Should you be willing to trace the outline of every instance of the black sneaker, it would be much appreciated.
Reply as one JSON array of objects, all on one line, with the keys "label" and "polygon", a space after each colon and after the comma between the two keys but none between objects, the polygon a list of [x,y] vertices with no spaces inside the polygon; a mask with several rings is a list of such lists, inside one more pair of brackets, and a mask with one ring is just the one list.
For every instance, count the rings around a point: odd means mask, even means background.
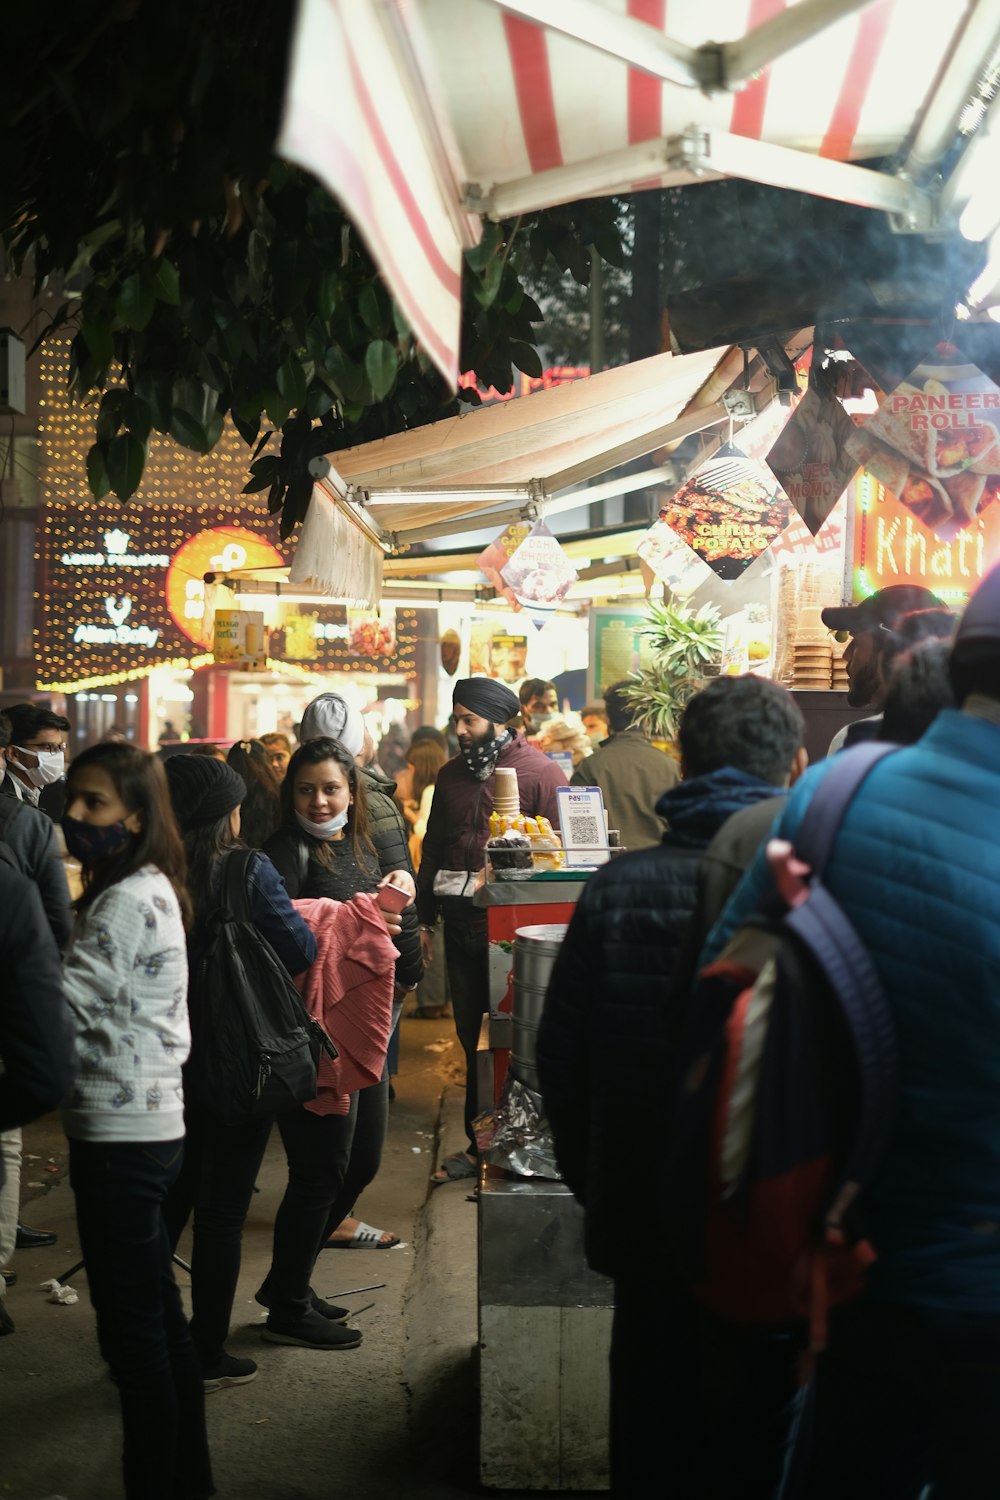
[{"label": "black sneaker", "polygon": [[209,1393],[226,1387],[245,1384],[255,1380],[257,1373],[257,1365],[252,1359],[241,1359],[224,1353],[220,1360],[213,1366],[202,1371],[205,1392]]},{"label": "black sneaker", "polygon": [[332,1322],[312,1309],[300,1319],[287,1322],[270,1317],[262,1331],[262,1339],[273,1343],[326,1350],[344,1350],[356,1348],[362,1341],[361,1333]]},{"label": "black sneaker", "polygon": [[[322,1299],[310,1286],[310,1296],[312,1310],[331,1322],[338,1324],[346,1324],[349,1314],[349,1310]],[[255,1302],[270,1310],[271,1302],[269,1290],[266,1281],[255,1295]]]},{"label": "black sneaker", "polygon": [[0,1336],[15,1333],[15,1325],[6,1307],[6,1300],[0,1297]]}]

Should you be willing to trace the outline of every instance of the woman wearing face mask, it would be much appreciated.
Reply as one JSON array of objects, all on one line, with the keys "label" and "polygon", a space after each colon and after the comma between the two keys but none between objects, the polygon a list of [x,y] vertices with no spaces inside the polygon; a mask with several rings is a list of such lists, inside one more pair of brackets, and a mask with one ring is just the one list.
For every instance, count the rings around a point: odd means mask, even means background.
[{"label": "woman wearing face mask", "polygon": [[[305,1107],[282,1116],[279,1125],[289,1164],[289,1184],[275,1220],[273,1264],[258,1299],[271,1308],[264,1339],[309,1347],[332,1347],[308,1306],[308,1290],[316,1257],[332,1232],[351,1211],[361,1193],[378,1171],[387,1123],[388,1077],[384,1072],[382,1082],[352,1093],[348,1115],[318,1114]],[[383,879],[368,830],[364,783],[350,754],[338,741],[321,738],[308,741],[293,755],[282,788],[283,824],[264,849],[283,877],[291,898],[327,897],[343,902],[388,883],[414,894],[412,878],[398,870]],[[405,986],[414,985],[423,971],[416,926],[408,933],[405,927],[397,938],[396,979]],[[394,1236],[374,1231],[374,1245],[398,1243]]]},{"label": "woman wearing face mask", "polygon": [[183,849],[170,807],[164,770],[158,759],[128,744],[101,744],[83,753],[71,767],[62,824],[69,852],[82,863],[84,887],[64,965],[64,989],[77,1023],[78,1078],[63,1107],[80,1239],[101,1348],[119,1392],[124,1432],[123,1467],[127,1500],[190,1500],[214,1494],[205,1429],[203,1377],[171,1270],[171,1250],[161,1207],[181,1166],[184,1132],[181,1068],[190,1047],[184,919],[188,912]]},{"label": "woman wearing face mask", "polygon": [[[185,1069],[187,1135],[184,1167],[167,1198],[166,1216],[172,1247],[176,1244],[194,1209],[191,1329],[207,1392],[254,1380],[256,1362],[228,1354],[224,1348],[240,1270],[242,1231],[273,1121],[264,1119],[237,1126],[221,1124],[205,1107],[213,1088],[196,1043]],[[248,793],[245,779],[227,763],[198,754],[171,755],[165,766],[174,811],[184,839],[193,918],[188,944],[193,982],[209,935],[208,919],[221,903],[225,865],[230,852],[248,847],[241,837],[241,810]],[[316,937],[293,907],[277,872],[264,854],[255,850],[245,873],[251,918],[291,976],[304,972],[316,958]],[[346,1321],[346,1310],[321,1303],[327,1317]],[[197,1018],[198,990],[195,982],[191,996],[192,1014]]]}]

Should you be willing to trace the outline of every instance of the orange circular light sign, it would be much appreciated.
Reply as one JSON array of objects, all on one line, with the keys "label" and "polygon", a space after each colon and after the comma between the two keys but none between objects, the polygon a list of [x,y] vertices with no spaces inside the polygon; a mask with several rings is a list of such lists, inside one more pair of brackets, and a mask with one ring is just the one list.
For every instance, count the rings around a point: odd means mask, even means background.
[{"label": "orange circular light sign", "polygon": [[174,556],[166,574],[166,598],[169,611],[178,628],[200,647],[211,648],[211,634],[205,630],[205,599],[204,574],[211,572],[231,572],[243,569],[283,566],[286,560],[271,543],[254,533],[237,526],[223,526],[203,532],[184,543]]}]

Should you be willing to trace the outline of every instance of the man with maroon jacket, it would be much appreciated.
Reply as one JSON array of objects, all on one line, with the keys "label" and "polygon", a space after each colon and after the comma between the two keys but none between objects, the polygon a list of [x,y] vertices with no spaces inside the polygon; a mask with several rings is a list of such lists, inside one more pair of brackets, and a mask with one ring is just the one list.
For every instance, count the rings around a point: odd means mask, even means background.
[{"label": "man with maroon jacket", "polygon": [[425,967],[432,961],[434,925],[439,915],[443,918],[446,962],[457,1033],[467,1064],[465,1119],[469,1148],[446,1159],[434,1178],[439,1182],[475,1176],[477,1153],[472,1121],[477,1114],[475,1058],[482,1016],[488,1005],[487,913],[471,900],[479,882],[493,804],[494,774],[498,766],[517,770],[520,811],[526,816],[544,816],[558,826],[556,788],[567,780],[555,763],[527,743],[523,734],[506,727],[521,709],[517,696],[500,682],[481,676],[457,681],[453,696],[453,715],[460,752],[439,771],[423,846],[417,888],[417,905]]}]

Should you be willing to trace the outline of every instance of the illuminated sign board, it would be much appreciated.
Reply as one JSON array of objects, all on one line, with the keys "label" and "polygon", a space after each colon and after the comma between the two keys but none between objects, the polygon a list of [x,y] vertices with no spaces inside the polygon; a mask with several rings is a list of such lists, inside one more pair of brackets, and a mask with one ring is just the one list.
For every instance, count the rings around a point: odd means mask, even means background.
[{"label": "illuminated sign board", "polygon": [[[159,665],[207,662],[212,645],[205,629],[205,572],[279,565],[290,561],[291,550],[277,539],[277,519],[247,504],[186,506],[168,504],[124,506],[115,501],[69,504],[53,500],[47,507],[40,539],[36,615],[36,678],[39,685],[72,692],[75,685],[98,686],[140,677]],[[310,668],[318,672],[378,672],[414,676],[416,669],[416,635],[413,611],[398,611],[397,639],[390,655],[361,658],[349,645],[345,607],[319,603],[312,615],[316,649]]]},{"label": "illuminated sign board", "polygon": [[854,524],[853,566],[855,595],[863,595],[893,584],[919,584],[950,600],[965,599],[1000,556],[1000,505],[993,503],[973,522],[947,541],[941,540],[887,489],[869,474],[862,474],[853,484]]}]

